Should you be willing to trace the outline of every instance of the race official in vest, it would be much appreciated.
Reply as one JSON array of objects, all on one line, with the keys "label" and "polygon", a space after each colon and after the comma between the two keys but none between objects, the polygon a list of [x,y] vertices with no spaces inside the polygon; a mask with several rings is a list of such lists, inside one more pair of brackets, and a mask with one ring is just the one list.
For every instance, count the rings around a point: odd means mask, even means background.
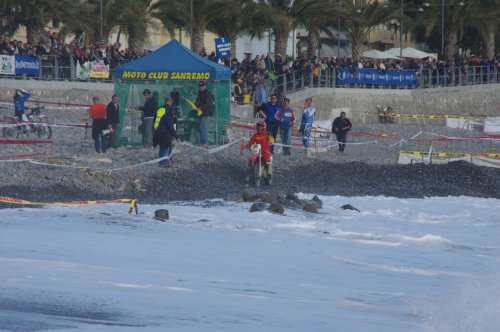
[{"label": "race official in vest", "polygon": [[165,104],[157,109],[154,122],[154,129],[155,131],[158,127],[162,117],[167,113],[171,113],[171,114],[173,118],[173,124],[175,124],[176,123],[179,112],[179,111],[178,107],[174,106],[172,106],[174,100],[170,97],[166,97],[165,100]]},{"label": "race official in vest", "polygon": [[[173,99],[168,96],[165,100],[165,104],[157,110],[157,114],[154,125],[155,130],[153,140],[153,147],[159,146],[159,158],[162,158],[171,156],[173,149],[178,139],[178,137],[174,126],[178,115],[178,109],[172,105]],[[170,158],[159,161],[159,167],[168,167]]]}]

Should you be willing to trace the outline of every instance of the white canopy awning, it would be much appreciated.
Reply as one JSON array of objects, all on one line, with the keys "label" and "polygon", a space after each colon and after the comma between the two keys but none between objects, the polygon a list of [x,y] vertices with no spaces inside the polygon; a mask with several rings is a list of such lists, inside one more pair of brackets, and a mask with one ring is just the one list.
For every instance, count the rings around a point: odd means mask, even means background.
[{"label": "white canopy awning", "polygon": [[[402,57],[405,58],[410,58],[421,59],[434,56],[432,54],[421,51],[411,47],[408,47],[403,49],[402,53]],[[395,56],[401,56],[401,53],[400,48],[392,48],[392,49],[385,51],[385,52]]]},{"label": "white canopy awning", "polygon": [[367,50],[369,51],[365,51],[362,53],[362,57],[376,59],[401,59],[396,56],[387,52],[384,52],[376,50]]}]

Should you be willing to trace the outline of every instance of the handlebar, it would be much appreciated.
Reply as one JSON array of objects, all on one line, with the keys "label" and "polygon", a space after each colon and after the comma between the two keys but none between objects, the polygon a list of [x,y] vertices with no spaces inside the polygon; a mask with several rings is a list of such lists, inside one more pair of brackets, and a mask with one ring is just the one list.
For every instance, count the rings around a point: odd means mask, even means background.
[{"label": "handlebar", "polygon": [[36,115],[40,115],[40,112],[46,107],[44,106],[39,106],[30,108],[29,107],[30,111],[29,115],[33,115],[32,114]]}]

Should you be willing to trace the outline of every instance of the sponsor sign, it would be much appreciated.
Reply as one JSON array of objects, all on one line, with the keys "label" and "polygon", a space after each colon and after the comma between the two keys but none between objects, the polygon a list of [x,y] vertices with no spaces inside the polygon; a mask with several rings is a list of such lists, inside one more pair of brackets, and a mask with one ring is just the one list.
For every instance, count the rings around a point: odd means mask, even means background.
[{"label": "sponsor sign", "polygon": [[90,70],[89,77],[92,78],[109,78],[109,66],[105,65],[106,64],[102,61],[92,61],[90,64]]},{"label": "sponsor sign", "polygon": [[210,72],[169,72],[165,71],[159,72],[153,72],[131,71],[124,71],[121,76],[121,78],[126,79],[131,79],[154,80],[210,80],[211,78]]},{"label": "sponsor sign", "polygon": [[0,55],[0,74],[15,75],[15,58],[14,56],[6,55]]},{"label": "sponsor sign", "polygon": [[30,56],[19,55],[15,55],[15,74],[17,75],[21,75],[25,74],[28,75],[39,76],[40,74],[40,62],[39,58]]},{"label": "sponsor sign", "polygon": [[221,58],[227,58],[231,56],[231,43],[229,38],[215,38],[215,43],[216,57],[220,59]]},{"label": "sponsor sign", "polygon": [[81,79],[88,79],[90,74],[90,62],[86,62],[81,65],[79,61],[77,61],[76,68],[76,75],[75,73],[76,78]]},{"label": "sponsor sign", "polygon": [[417,83],[417,79],[416,72],[403,70],[404,71],[392,71],[388,70],[384,72],[374,69],[358,69],[353,73],[349,68],[341,68],[337,76],[337,84],[343,85],[344,84],[364,84],[373,85],[371,84],[390,86],[415,86]]}]

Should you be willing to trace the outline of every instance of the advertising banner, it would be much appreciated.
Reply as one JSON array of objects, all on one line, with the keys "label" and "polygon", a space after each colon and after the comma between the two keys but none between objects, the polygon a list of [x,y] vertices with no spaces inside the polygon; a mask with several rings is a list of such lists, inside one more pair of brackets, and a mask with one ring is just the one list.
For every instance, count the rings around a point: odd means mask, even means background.
[{"label": "advertising banner", "polygon": [[221,58],[229,58],[231,55],[231,43],[229,38],[215,38],[215,43],[216,57],[220,59]]},{"label": "advertising banner", "polygon": [[92,78],[109,78],[109,67],[102,61],[92,61],[90,64],[90,70],[89,77]]},{"label": "advertising banner", "polygon": [[341,68],[337,76],[337,84],[343,85],[344,84],[361,84],[374,85],[397,86],[414,86],[418,83],[416,72],[404,70],[400,71],[393,71],[389,70],[385,71],[380,71],[376,69],[357,69],[354,73],[348,68]]},{"label": "advertising banner", "polygon": [[41,67],[40,66],[40,62],[39,58],[30,56],[19,55],[15,55],[15,74],[17,75],[21,75],[25,74],[28,75],[39,76],[40,74]]},{"label": "advertising banner", "polygon": [[90,61],[84,62],[81,66],[79,61],[77,61],[76,68],[76,73],[75,75],[77,79],[82,79],[84,80],[89,78],[90,70]]},{"label": "advertising banner", "polygon": [[6,55],[0,55],[0,74],[14,75],[15,73],[15,58],[14,56]]}]

